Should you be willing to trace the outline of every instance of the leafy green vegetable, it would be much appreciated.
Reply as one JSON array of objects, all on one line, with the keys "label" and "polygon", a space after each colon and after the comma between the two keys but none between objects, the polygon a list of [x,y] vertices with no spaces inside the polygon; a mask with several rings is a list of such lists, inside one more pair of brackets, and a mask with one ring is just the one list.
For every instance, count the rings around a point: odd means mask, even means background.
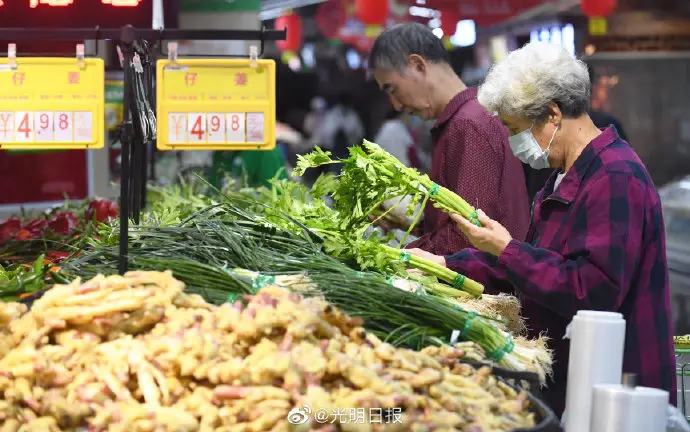
[{"label": "leafy green vegetable", "polygon": [[[307,169],[332,164],[343,164],[338,184],[331,194],[336,209],[344,215],[350,215],[344,219],[345,228],[360,225],[376,212],[385,201],[398,197],[408,196],[412,197],[407,209],[407,215],[413,215],[416,205],[429,199],[439,208],[447,212],[460,214],[475,224],[480,225],[475,209],[455,193],[435,183],[426,175],[420,174],[417,170],[405,166],[394,157],[374,143],[364,140],[362,146],[349,148],[350,156],[344,160],[332,160],[331,153],[318,148],[305,156],[300,156],[294,174],[301,176]],[[408,232],[414,228],[415,221]]]}]

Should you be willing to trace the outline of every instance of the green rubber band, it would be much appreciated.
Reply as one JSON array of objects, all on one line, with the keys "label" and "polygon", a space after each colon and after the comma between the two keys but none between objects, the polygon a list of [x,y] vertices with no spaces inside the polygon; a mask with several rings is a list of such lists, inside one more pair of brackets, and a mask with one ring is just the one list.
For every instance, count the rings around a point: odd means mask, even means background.
[{"label": "green rubber band", "polygon": [[416,288],[415,294],[420,296],[425,295],[426,295],[426,292],[423,286],[420,285],[417,289]]},{"label": "green rubber band", "polygon": [[457,288],[461,288],[465,285],[464,284],[466,278],[464,275],[458,274],[457,274],[453,282],[453,287]]},{"label": "green rubber band", "polygon": [[482,226],[478,218],[478,214],[476,210],[474,210],[470,215],[468,219],[473,225],[480,227]]},{"label": "green rubber band", "polygon": [[403,251],[401,251],[400,254],[400,260],[406,263],[409,263],[411,258],[411,256],[410,254]]},{"label": "green rubber band", "polygon": [[364,272],[358,271],[356,272],[356,276],[362,278],[360,277],[364,277]]},{"label": "green rubber band", "polygon": [[275,276],[259,275],[253,280],[252,284],[252,288],[254,292],[256,292],[265,287],[271,285],[275,284],[276,279]]},{"label": "green rubber band", "polygon": [[393,279],[390,276],[386,276],[386,282],[391,285],[395,284],[394,283]]},{"label": "green rubber band", "polygon": [[489,358],[494,359],[497,363],[501,361],[504,355],[508,354],[512,352],[515,346],[510,335],[506,338],[506,342],[504,346],[499,348],[493,352],[489,354]]},{"label": "green rubber band", "polygon": [[468,315],[469,315],[467,320],[466,320],[464,325],[463,328],[460,333],[460,337],[462,337],[468,334],[472,326],[473,321],[476,319],[477,315],[478,314],[474,311],[470,311]]},{"label": "green rubber band", "polygon": [[429,190],[429,194],[430,196],[434,196],[438,194],[439,190],[439,185],[435,183],[432,183],[432,185],[430,189]]},{"label": "green rubber band", "polygon": [[233,304],[237,300],[238,294],[239,293],[229,293],[226,300],[226,303],[230,303]]}]

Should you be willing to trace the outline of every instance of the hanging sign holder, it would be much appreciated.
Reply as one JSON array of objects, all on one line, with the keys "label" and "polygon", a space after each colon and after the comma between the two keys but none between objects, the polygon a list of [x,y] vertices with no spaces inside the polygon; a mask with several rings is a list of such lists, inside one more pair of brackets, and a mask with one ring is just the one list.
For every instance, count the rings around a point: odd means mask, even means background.
[{"label": "hanging sign holder", "polygon": [[[147,149],[171,150],[234,149],[270,150],[275,146],[275,65],[274,61],[258,59],[263,55],[265,41],[286,40],[287,30],[234,30],[136,29],[130,25],[117,29],[78,29],[0,28],[0,40],[24,41],[29,40],[115,40],[124,72],[124,115],[121,127],[121,158],[119,272],[124,275],[128,268],[128,235],[130,217],[137,225],[145,200],[147,169]],[[105,116],[104,71],[103,60],[86,56],[83,43],[76,47],[76,62],[67,58],[17,58],[17,45],[10,43],[6,59],[0,58],[0,124],[8,112],[32,120],[33,125],[46,125],[46,133],[53,141],[38,141],[39,131],[30,132],[30,141],[15,133],[10,141],[4,136],[0,125],[0,148],[74,148],[89,149],[102,148],[104,144]],[[164,42],[179,40],[208,40],[259,41],[259,47],[252,46],[249,55],[243,58],[215,59],[178,59],[176,41],[168,45],[167,59],[157,61],[156,97],[153,92],[153,46],[162,49]],[[17,93],[12,81],[14,75],[14,83],[21,82],[28,88],[34,80],[46,83],[42,100],[34,101],[26,95]],[[202,89],[213,88],[219,80],[232,77],[236,85],[229,94],[216,94],[214,99],[199,99]],[[181,142],[170,142],[170,119],[181,120],[180,113],[185,118],[185,132]],[[67,77],[66,87],[54,84],[57,69]],[[21,96],[26,98],[25,112],[15,111],[23,106]],[[198,86],[192,91],[184,77],[189,85],[195,77]],[[94,73],[93,80],[82,79],[84,74]],[[53,126],[57,123],[72,135]],[[56,102],[62,93],[62,106]],[[72,97],[65,105],[65,94]],[[11,98],[4,104],[2,97]],[[153,171],[153,156],[149,167]],[[18,101],[10,101],[15,94]]]}]

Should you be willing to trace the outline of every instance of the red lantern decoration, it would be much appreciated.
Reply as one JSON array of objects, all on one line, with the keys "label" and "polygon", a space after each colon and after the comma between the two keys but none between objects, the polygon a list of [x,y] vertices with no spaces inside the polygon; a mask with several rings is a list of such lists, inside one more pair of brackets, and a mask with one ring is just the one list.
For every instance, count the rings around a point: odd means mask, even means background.
[{"label": "red lantern decoration", "polygon": [[580,5],[582,12],[586,15],[590,17],[604,17],[612,13],[615,9],[617,5],[617,0],[581,0]]},{"label": "red lantern decoration", "polygon": [[355,9],[357,18],[364,24],[385,26],[389,13],[389,0],[355,0]]},{"label": "red lantern decoration", "polygon": [[296,52],[301,48],[302,42],[302,24],[301,17],[293,12],[279,16],[275,21],[274,28],[277,30],[282,30],[287,28],[287,33],[286,40],[282,41],[278,40],[276,43],[277,47],[282,51],[289,51]]},{"label": "red lantern decoration", "polygon": [[440,19],[441,23],[441,29],[443,32],[444,37],[450,37],[456,33],[457,23],[461,17],[459,11],[450,9],[446,10],[442,10]]}]

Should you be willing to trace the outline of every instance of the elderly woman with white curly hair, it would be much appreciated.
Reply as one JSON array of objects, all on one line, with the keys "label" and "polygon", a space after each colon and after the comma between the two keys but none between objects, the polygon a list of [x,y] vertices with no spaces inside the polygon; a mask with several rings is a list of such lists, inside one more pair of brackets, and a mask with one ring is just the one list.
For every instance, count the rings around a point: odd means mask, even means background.
[{"label": "elderly woman with white curly hair", "polygon": [[668,390],[675,405],[676,384],[667,264],[665,254],[665,237],[660,199],[646,168],[632,148],[618,136],[614,127],[598,130],[588,115],[590,85],[587,66],[556,45],[532,43],[511,53],[491,70],[478,93],[479,102],[498,116],[510,131],[510,146],[516,157],[536,169],[557,168],[534,200],[530,228],[525,241],[514,240],[506,229],[480,212],[481,228],[456,215],[452,217],[474,247],[443,257],[412,248],[411,253],[429,258],[482,283],[492,290],[514,292],[520,299],[532,336],[546,332],[555,356],[554,377],[544,394],[560,416],[564,408],[569,349],[569,341],[563,339],[566,327],[579,309],[621,312],[627,321],[623,372],[637,373],[640,385]]}]

